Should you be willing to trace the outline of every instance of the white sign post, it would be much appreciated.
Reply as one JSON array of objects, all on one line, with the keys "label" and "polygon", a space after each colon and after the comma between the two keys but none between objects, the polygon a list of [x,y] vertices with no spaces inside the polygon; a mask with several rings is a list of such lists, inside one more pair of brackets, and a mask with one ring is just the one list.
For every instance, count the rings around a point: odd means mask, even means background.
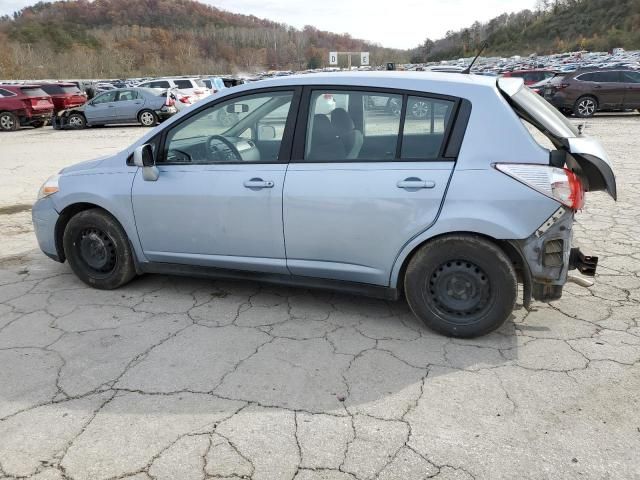
[{"label": "white sign post", "polygon": [[360,65],[363,66],[368,66],[369,64],[369,52],[361,52],[361,58]]},{"label": "white sign post", "polygon": [[329,64],[332,65],[338,65],[338,52],[330,52],[329,57]]}]

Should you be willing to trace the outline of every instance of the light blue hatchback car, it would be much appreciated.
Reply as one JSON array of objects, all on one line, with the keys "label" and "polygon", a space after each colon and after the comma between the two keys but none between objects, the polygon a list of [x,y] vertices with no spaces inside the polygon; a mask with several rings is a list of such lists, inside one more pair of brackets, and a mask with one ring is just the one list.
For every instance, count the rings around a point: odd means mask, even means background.
[{"label": "light blue hatchback car", "polygon": [[[428,326],[447,335],[466,337],[485,334],[500,326],[511,315],[521,282],[523,302],[557,300],[572,268],[593,276],[598,261],[571,247],[574,213],[583,206],[585,191],[604,190],[616,198],[616,182],[606,154],[597,141],[584,136],[546,101],[523,86],[522,80],[444,73],[367,72],[295,76],[258,82],[226,90],[178,114],[117,155],[68,167],[44,183],[32,213],[40,248],[53,259],[68,262],[79,278],[95,288],[115,289],[146,272],[254,279],[308,287],[328,288],[394,299],[404,295],[413,311]],[[407,106],[421,103],[424,115],[410,115]],[[550,143],[547,149],[540,140],[544,134]]]}]

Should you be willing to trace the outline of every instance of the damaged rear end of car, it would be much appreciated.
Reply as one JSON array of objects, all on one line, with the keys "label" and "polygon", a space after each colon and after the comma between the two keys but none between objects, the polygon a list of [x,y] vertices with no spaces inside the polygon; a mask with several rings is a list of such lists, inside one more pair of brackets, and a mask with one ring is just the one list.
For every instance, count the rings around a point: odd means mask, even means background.
[{"label": "damaged rear end of car", "polygon": [[558,209],[536,229],[532,235],[525,239],[511,241],[512,245],[519,250],[525,262],[523,270],[524,304],[528,306],[532,298],[545,302],[560,299],[565,282],[571,281],[586,287],[592,283],[584,278],[571,275],[570,271],[577,270],[583,275],[591,277],[595,275],[598,261],[597,257],[584,254],[580,249],[572,246],[573,225],[575,214],[582,209],[585,203],[585,192],[606,191],[613,199],[617,200],[617,190],[615,177],[609,158],[601,145],[596,139],[583,135],[580,129],[571,123],[558,111],[541,97],[525,87],[522,83],[500,78],[498,85],[500,92],[520,118],[546,137],[553,146],[549,151],[548,165],[515,162],[513,163],[494,163],[494,168],[526,186],[558,202]]}]

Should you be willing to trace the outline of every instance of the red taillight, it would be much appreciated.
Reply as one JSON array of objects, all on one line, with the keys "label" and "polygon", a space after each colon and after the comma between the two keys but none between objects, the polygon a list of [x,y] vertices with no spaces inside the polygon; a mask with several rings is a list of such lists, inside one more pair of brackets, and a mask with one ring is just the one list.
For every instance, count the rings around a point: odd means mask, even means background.
[{"label": "red taillight", "polygon": [[184,96],[179,99],[181,103],[189,104],[190,102],[190,97],[186,96]]},{"label": "red taillight", "polygon": [[557,84],[553,85],[553,88],[557,90],[560,90],[566,88],[570,86],[570,84],[564,83],[560,83],[562,84]]},{"label": "red taillight", "polygon": [[568,194],[566,198],[566,205],[575,210],[579,210],[583,208],[585,202],[584,195],[584,189],[580,178],[573,172],[565,168],[564,171],[567,177],[566,182],[561,182],[556,185],[553,185],[552,188],[557,189],[559,194],[561,190],[564,194],[566,189],[565,185],[568,185]]},{"label": "red taillight", "polygon": [[496,169],[508,175],[522,183],[574,210],[578,210],[583,208],[585,202],[584,195],[584,188],[581,180],[575,173],[565,168],[559,168],[538,164],[495,164]]}]

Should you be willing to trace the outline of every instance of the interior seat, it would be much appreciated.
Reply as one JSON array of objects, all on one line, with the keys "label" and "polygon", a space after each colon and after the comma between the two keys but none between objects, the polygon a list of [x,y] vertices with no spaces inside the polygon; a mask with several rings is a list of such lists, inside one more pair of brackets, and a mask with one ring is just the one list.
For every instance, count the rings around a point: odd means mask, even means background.
[{"label": "interior seat", "polygon": [[347,159],[357,159],[363,144],[363,135],[361,131],[356,129],[353,120],[347,111],[342,108],[336,108],[331,113],[331,123],[344,145]]},{"label": "interior seat", "polygon": [[326,115],[322,114],[316,114],[313,118],[310,146],[308,155],[306,157],[307,160],[316,161],[339,161],[347,158],[343,142],[342,141]]}]

